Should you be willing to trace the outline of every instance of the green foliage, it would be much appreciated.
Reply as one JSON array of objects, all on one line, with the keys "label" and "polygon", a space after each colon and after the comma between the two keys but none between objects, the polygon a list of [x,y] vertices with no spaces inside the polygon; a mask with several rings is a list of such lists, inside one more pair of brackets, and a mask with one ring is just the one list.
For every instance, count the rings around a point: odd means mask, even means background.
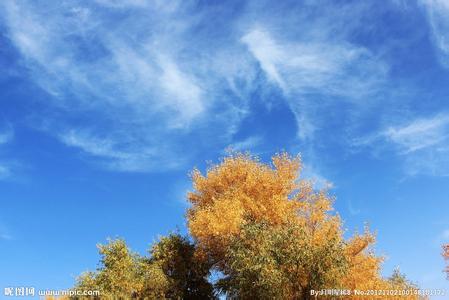
[{"label": "green foliage", "polygon": [[123,240],[118,239],[107,244],[98,246],[100,254],[102,255],[101,263],[103,267],[97,275],[97,279],[102,289],[103,293],[125,297],[138,294],[142,284],[142,278],[138,276],[141,271],[142,265],[140,261],[140,257],[136,254],[131,252]]},{"label": "green foliage", "polygon": [[[331,213],[333,200],[325,191],[316,191],[310,182],[297,178],[302,163],[299,158],[282,153],[273,157],[273,165],[264,164],[249,155],[232,155],[203,175],[198,170],[192,173],[194,191],[187,196],[192,205],[187,212],[187,225],[194,242],[177,234],[171,234],[162,238],[152,246],[147,257],[131,252],[123,240],[110,240],[108,244],[98,246],[101,257],[100,265],[96,272],[86,272],[79,277],[76,288],[84,290],[100,290],[101,298],[126,299],[215,299],[215,291],[232,299],[311,299],[310,291],[326,289],[391,290],[418,289],[396,269],[390,278],[382,278],[380,270],[383,259],[371,251],[376,238],[367,230],[346,240],[339,215]],[[223,275],[213,286],[208,280],[211,269]],[[389,299],[419,299],[416,295],[389,297]],[[445,249],[444,256],[449,259],[449,244]],[[353,295],[342,299],[365,299]]]},{"label": "green foliage", "polygon": [[405,274],[401,273],[399,267],[398,267],[393,270],[393,273],[387,280],[394,288],[407,290],[405,289],[418,289],[417,285],[406,278]]},{"label": "green foliage", "polygon": [[252,223],[244,226],[240,235],[232,240],[231,245],[226,255],[227,267],[224,271],[226,277],[218,282],[218,287],[229,296],[241,299],[298,299],[309,297],[310,289],[337,288],[341,285],[338,280],[346,272],[347,266],[344,251],[344,243],[330,239],[326,243],[319,246],[313,245],[312,235],[298,225],[272,227],[262,223]]},{"label": "green foliage", "polygon": [[207,280],[210,267],[203,262],[199,261],[195,256],[195,249],[194,245],[190,243],[188,239],[175,234],[172,234],[166,237],[162,237],[158,243],[153,246],[150,252],[151,256],[151,263],[159,265],[170,280],[170,285],[166,292],[166,297],[173,299],[210,299],[214,298],[213,286]]},{"label": "green foliage", "polygon": [[130,298],[149,299],[214,299],[213,287],[207,280],[210,268],[194,259],[195,248],[187,239],[173,233],[167,237],[163,237],[159,242],[154,245],[150,251],[150,257],[142,257],[135,253],[131,252],[124,241],[120,239],[110,240],[108,244],[98,246],[101,257],[100,265],[97,271],[84,273],[78,278],[75,289],[82,290],[99,290],[102,298],[126,299]]},{"label": "green foliage", "polygon": [[101,244],[97,246],[101,257],[100,265],[97,272],[88,272],[81,275],[77,281],[76,289],[81,290],[99,290],[103,296],[112,296],[120,298],[127,298],[138,295],[143,285],[143,279],[140,275],[143,271],[144,266],[139,256],[135,253],[131,252],[124,241],[120,239],[109,240],[109,243],[104,245]]},{"label": "green foliage", "polygon": [[139,294],[139,298],[152,299],[165,299],[168,291],[171,285],[171,281],[169,277],[165,274],[161,266],[156,263],[152,263],[145,259],[146,260],[143,266],[141,276],[143,283],[142,288]]}]

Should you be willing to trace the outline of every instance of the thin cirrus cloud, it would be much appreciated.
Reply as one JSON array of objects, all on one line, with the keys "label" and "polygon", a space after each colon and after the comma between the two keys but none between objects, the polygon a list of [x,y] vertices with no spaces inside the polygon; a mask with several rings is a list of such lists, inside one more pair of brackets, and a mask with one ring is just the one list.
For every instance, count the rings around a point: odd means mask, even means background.
[{"label": "thin cirrus cloud", "polygon": [[11,240],[12,238],[12,236],[8,235],[10,234],[4,233],[0,233],[0,240]]},{"label": "thin cirrus cloud", "polygon": [[11,233],[8,227],[0,220],[0,242],[2,241],[6,241],[13,240],[14,238],[11,234]]},{"label": "thin cirrus cloud", "polygon": [[449,176],[449,114],[441,114],[436,116],[425,119],[420,118],[401,128],[390,129],[384,134],[388,139],[396,144],[405,158],[405,166],[407,174],[412,176],[422,174],[436,176]]},{"label": "thin cirrus cloud", "polygon": [[6,179],[7,178],[11,176],[11,171],[9,167],[7,165],[0,161],[0,180]]},{"label": "thin cirrus cloud", "polygon": [[0,129],[0,180],[6,179],[10,177],[12,174],[11,166],[11,162],[9,160],[5,159],[2,158],[2,148],[6,147],[7,144],[10,143],[13,138],[14,133],[12,129],[11,128],[7,128],[5,129]]},{"label": "thin cirrus cloud", "polygon": [[0,129],[0,146],[4,145],[8,143],[12,140],[13,136],[13,132],[12,129],[8,128],[9,129]]},{"label": "thin cirrus cloud", "polygon": [[425,118],[419,117],[402,124],[394,126],[389,126],[378,133],[363,139],[357,140],[354,144],[357,146],[366,146],[386,149],[387,146],[392,147],[399,156],[403,158],[406,173],[411,176],[423,174],[437,176],[449,176],[449,113],[441,113],[436,115]]},{"label": "thin cirrus cloud", "polygon": [[[130,172],[143,172],[156,169],[158,166],[163,165],[165,169],[173,169],[182,163],[182,158],[174,159],[175,155],[171,155],[172,159],[164,161],[157,155],[159,151],[167,152],[171,149],[163,149],[160,145],[158,149],[149,147],[145,145],[141,145],[137,142],[132,142],[124,143],[122,139],[118,139],[107,137],[98,137],[89,132],[81,131],[71,130],[60,135],[60,140],[66,145],[81,150],[82,153],[97,158],[97,164],[111,170]],[[122,144],[117,142],[122,140]]]},{"label": "thin cirrus cloud", "polygon": [[[371,101],[363,98],[372,95],[381,88],[388,72],[388,66],[366,48],[348,41],[351,31],[370,8],[355,4],[351,9],[328,6],[315,17],[304,13],[302,7],[297,7],[282,14],[268,14],[260,1],[251,1],[230,19],[226,15],[232,7],[220,7],[221,14],[213,7],[198,8],[193,2],[174,2],[167,6],[161,1],[131,1],[127,2],[102,0],[82,5],[64,2],[56,5],[37,5],[32,2],[4,2],[0,7],[10,40],[20,53],[33,81],[48,93],[45,105],[75,116],[90,116],[90,120],[80,125],[56,118],[44,121],[53,124],[48,132],[65,144],[97,159],[103,157],[104,167],[124,171],[151,171],[158,167],[157,163],[195,152],[195,146],[186,151],[189,143],[198,147],[200,141],[212,131],[216,131],[214,145],[219,148],[238,143],[233,137],[243,117],[248,114],[248,102],[256,89],[279,90],[293,113],[298,125],[297,134],[302,139],[313,140],[317,129],[326,119],[326,115],[313,113],[318,97],[320,102],[344,101],[357,110]],[[265,99],[261,95],[257,100],[263,104]]]},{"label": "thin cirrus cloud", "polygon": [[263,141],[262,137],[258,136],[251,136],[236,142],[228,146],[228,149],[232,151],[236,151],[240,152],[251,151],[254,153],[258,152],[256,151],[255,151],[257,147],[261,145]]},{"label": "thin cirrus cloud", "polygon": [[[323,41],[310,41],[302,43],[279,41],[273,38],[269,31],[261,28],[256,28],[247,33],[241,40],[248,46],[250,51],[258,61],[270,80],[276,84],[287,94],[294,91],[304,94],[313,92],[332,95],[344,95],[354,97],[363,95],[383,74],[382,63],[378,64],[368,50],[342,41],[334,43],[327,43]],[[363,76],[372,72],[373,78]],[[348,89],[349,84],[353,87]]]},{"label": "thin cirrus cloud", "polygon": [[449,68],[449,0],[422,0],[421,2],[426,12],[432,34],[432,38],[442,63]]},{"label": "thin cirrus cloud", "polygon": [[148,5],[148,1],[144,0],[128,0],[124,1],[116,0],[96,0],[94,1],[102,5],[116,8],[119,7],[126,7],[133,6],[140,7],[144,7]]},{"label": "thin cirrus cloud", "polygon": [[[225,100],[224,89],[229,89],[242,96],[245,91],[234,82],[243,76],[248,79],[247,71],[239,67],[225,67],[226,63],[211,61],[210,56],[200,56],[192,39],[196,38],[200,42],[203,37],[192,37],[189,32],[194,21],[186,16],[182,4],[166,6],[147,5],[143,2],[123,3],[112,1],[99,1],[98,5],[81,6],[64,4],[51,8],[52,14],[48,16],[46,7],[29,4],[11,2],[2,4],[9,37],[25,59],[25,64],[31,71],[31,78],[49,94],[48,105],[75,115],[89,114],[95,121],[82,128],[64,124],[65,120],[46,119],[44,123],[53,123],[52,128],[68,127],[59,131],[50,133],[65,143],[95,157],[102,157],[108,162],[105,167],[122,171],[151,170],[157,168],[157,161],[166,161],[179,156],[174,149],[179,148],[179,142],[197,128],[196,139],[201,137],[201,129],[210,124],[222,133],[225,125],[233,132],[235,124],[244,112],[245,101]],[[239,62],[241,58],[233,59],[234,51],[226,49],[222,52],[216,50],[216,56]],[[134,10],[118,22],[113,18],[123,9]],[[215,115],[212,121],[206,118],[207,114]],[[225,87],[222,82],[228,83]]]},{"label": "thin cirrus cloud", "polygon": [[422,118],[416,119],[409,123],[398,127],[390,127],[381,134],[389,141],[398,145],[402,153],[406,155],[407,154],[431,148],[438,148],[447,144],[449,144],[449,114],[442,114],[428,118]]},{"label": "thin cirrus cloud", "polygon": [[246,44],[249,50],[258,62],[270,81],[279,87],[286,96],[290,106],[296,117],[299,129],[298,134],[301,139],[307,139],[313,137],[316,127],[312,118],[308,112],[311,106],[316,106],[317,102],[310,103],[308,95],[318,95],[324,97],[343,100],[358,105],[359,100],[377,91],[386,77],[387,65],[376,59],[374,55],[364,48],[347,42],[343,39],[333,41],[327,36],[312,36],[308,42],[297,42],[277,40],[268,30],[261,28],[255,28],[242,37],[242,42]]},{"label": "thin cirrus cloud", "polygon": [[329,189],[335,187],[333,182],[323,176],[314,166],[309,164],[305,164],[302,169],[300,173],[300,176],[305,179],[310,180],[310,181],[317,190],[325,189]]},{"label": "thin cirrus cloud", "polygon": [[[171,115],[170,124],[187,124],[203,110],[200,87],[194,83],[191,75],[184,72],[164,45],[158,45],[156,41],[150,40],[137,44],[133,37],[129,37],[126,29],[118,28],[114,31],[108,29],[109,18],[97,19],[93,9],[85,7],[57,7],[55,16],[46,16],[44,9],[31,6],[22,6],[10,3],[5,5],[6,17],[10,31],[10,38],[28,61],[28,65],[33,71],[34,79],[60,102],[66,101],[63,89],[71,88],[73,93],[78,93],[85,97],[95,96],[95,103],[83,103],[81,99],[76,99],[82,105],[114,109],[128,107],[132,110],[139,110],[146,114],[165,112]],[[161,34],[168,29],[160,28]],[[124,24],[132,27],[136,24]],[[67,105],[75,105],[72,103],[63,103]]]}]

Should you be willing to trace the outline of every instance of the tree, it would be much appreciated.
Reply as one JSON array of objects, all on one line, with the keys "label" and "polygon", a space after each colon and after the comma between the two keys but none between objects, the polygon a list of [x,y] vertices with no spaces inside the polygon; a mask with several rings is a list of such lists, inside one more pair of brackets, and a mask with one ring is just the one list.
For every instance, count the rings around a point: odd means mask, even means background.
[{"label": "tree", "polygon": [[237,237],[232,238],[228,252],[225,258],[227,262],[224,273],[228,275],[217,284],[229,296],[235,296],[241,299],[309,299],[311,287],[318,289],[331,287],[336,288],[341,288],[341,278],[347,270],[347,262],[344,251],[344,245],[342,241],[338,241],[331,238],[319,245],[313,245],[312,236],[303,228],[294,223],[289,226],[269,226],[263,223],[250,223],[243,226],[241,234]]},{"label": "tree", "polygon": [[151,248],[149,257],[143,257],[130,251],[123,239],[109,240],[108,244],[98,246],[101,257],[100,266],[96,272],[85,272],[78,278],[75,290],[99,290],[102,298],[107,297],[128,299],[129,298],[159,299],[163,298],[174,299],[214,299],[214,294],[212,286],[207,280],[209,273],[209,268],[202,263],[197,261],[194,256],[194,246],[186,239],[177,234],[172,234],[163,238]]},{"label": "tree", "polygon": [[81,290],[99,290],[102,296],[112,296],[122,298],[136,297],[143,288],[144,281],[141,274],[145,272],[145,266],[140,256],[130,251],[124,240],[120,239],[110,240],[106,245],[100,244],[97,246],[101,257],[100,266],[96,272],[87,272],[82,274],[77,281],[76,289]]},{"label": "tree", "polygon": [[194,191],[189,194],[188,198],[192,205],[187,214],[189,231],[197,244],[199,257],[208,262],[225,276],[219,283],[219,287],[230,296],[238,296],[244,299],[258,298],[293,299],[310,299],[310,289],[319,290],[323,288],[341,288],[366,290],[386,288],[392,286],[380,276],[381,257],[377,257],[372,250],[375,238],[368,230],[348,240],[344,239],[340,216],[331,213],[333,200],[325,190],[315,191],[310,182],[299,178],[301,162],[299,157],[291,157],[284,153],[274,156],[271,165],[264,164],[250,155],[237,153],[225,158],[220,164],[210,167],[205,176],[195,169],[192,174]]},{"label": "tree", "polygon": [[195,257],[195,246],[186,238],[176,234],[170,234],[169,236],[161,238],[159,242],[153,246],[150,252],[151,256],[150,260],[150,264],[157,264],[170,281],[167,289],[164,296],[170,299],[211,299],[215,298],[213,288],[207,279],[209,275],[210,266],[206,263],[199,260]]},{"label": "tree", "polygon": [[399,289],[416,289],[418,288],[416,284],[407,279],[407,278],[404,274],[400,272],[400,268],[396,267],[393,272],[393,273],[388,279],[388,281],[393,287],[397,287]]},{"label": "tree", "polygon": [[[449,244],[445,244],[444,246],[443,244],[443,254],[442,252],[443,258],[447,261],[445,262],[449,262]],[[449,280],[449,264],[448,264],[445,269],[444,271],[445,271],[448,277]]]},{"label": "tree", "polygon": [[[192,205],[187,212],[188,228],[192,239],[175,234],[163,237],[150,248],[149,256],[141,256],[129,250],[123,240],[111,240],[107,245],[99,245],[101,260],[98,271],[85,273],[79,277],[77,285],[78,289],[101,290],[102,296],[118,298],[161,299],[215,299],[217,294],[223,294],[232,299],[312,299],[311,291],[327,289],[352,290],[408,290],[412,294],[391,296],[387,299],[420,299],[413,293],[418,288],[396,269],[390,278],[382,278],[380,272],[383,258],[374,253],[375,236],[367,229],[346,239],[340,216],[333,212],[333,199],[326,190],[315,190],[310,182],[300,178],[301,162],[299,157],[292,157],[284,153],[274,156],[271,164],[265,164],[248,154],[236,153],[225,158],[219,164],[211,166],[203,176],[198,170],[192,171],[193,191],[187,195]],[[213,284],[209,282],[211,273],[223,275]],[[365,299],[368,297],[351,295],[338,299]],[[380,294],[369,299],[385,299],[386,295]],[[445,257],[449,257],[449,245],[445,248]],[[333,297],[321,296],[317,299],[330,299]]]}]

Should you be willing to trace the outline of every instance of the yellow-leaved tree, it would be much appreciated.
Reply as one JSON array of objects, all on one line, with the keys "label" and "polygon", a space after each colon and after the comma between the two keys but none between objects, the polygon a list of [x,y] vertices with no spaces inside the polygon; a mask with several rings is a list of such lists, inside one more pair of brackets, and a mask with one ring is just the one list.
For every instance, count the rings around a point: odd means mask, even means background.
[{"label": "yellow-leaved tree", "polygon": [[[141,256],[131,251],[123,240],[111,240],[107,245],[99,245],[101,257],[99,268],[94,272],[86,273],[78,278],[75,290],[97,290],[102,293],[97,299],[105,298],[120,299],[136,298],[141,299],[216,299],[223,295],[230,299],[335,299],[333,296],[312,295],[313,291],[334,289],[351,291],[351,295],[342,295],[338,299],[420,299],[415,294],[418,288],[396,269],[390,278],[382,278],[380,274],[382,259],[373,252],[375,237],[368,229],[348,239],[344,238],[344,229],[339,215],[333,212],[333,200],[326,190],[315,190],[311,182],[300,178],[301,162],[300,157],[292,157],[284,153],[274,156],[271,164],[266,164],[247,154],[234,153],[223,159],[219,164],[211,166],[203,176],[197,169],[192,172],[193,191],[187,195],[191,205],[187,212],[188,227],[191,237],[184,237],[174,234],[162,238],[150,248],[149,256]],[[353,295],[355,290],[374,294],[367,296]],[[410,294],[402,295],[404,291]]]},{"label": "yellow-leaved tree", "polygon": [[171,234],[162,238],[150,248],[148,257],[141,256],[131,251],[122,239],[109,240],[108,244],[98,246],[101,257],[99,268],[94,272],[86,272],[79,276],[76,285],[73,290],[82,294],[86,291],[100,291],[100,296],[93,297],[73,296],[74,299],[184,299],[214,299],[213,287],[208,281],[209,267],[194,258],[195,247],[188,239],[176,234]]},{"label": "yellow-leaved tree", "polygon": [[[271,165],[262,163],[258,159],[247,154],[236,153],[224,158],[222,162],[209,168],[204,176],[197,169],[192,172],[193,190],[188,196],[191,205],[187,214],[189,231],[196,243],[198,257],[209,263],[211,267],[223,275],[216,286],[222,293],[242,299],[312,299],[311,291],[324,289],[377,290],[403,289],[416,290],[415,286],[404,279],[401,285],[396,281],[382,278],[380,274],[382,258],[375,255],[372,248],[376,238],[368,230],[345,241],[343,235],[342,223],[338,214],[332,213],[332,199],[325,190],[316,191],[310,181],[300,179],[301,161],[299,157],[292,157],[285,153],[274,156]],[[417,299],[417,296],[401,297],[378,295],[369,299],[401,298]],[[357,295],[346,298],[357,299]]]},{"label": "yellow-leaved tree", "polygon": [[[443,252],[442,254],[444,258],[448,263],[449,261],[449,244],[445,244],[444,246],[443,244]],[[449,280],[449,264],[448,264],[445,269],[444,271],[445,271],[448,277]]]}]

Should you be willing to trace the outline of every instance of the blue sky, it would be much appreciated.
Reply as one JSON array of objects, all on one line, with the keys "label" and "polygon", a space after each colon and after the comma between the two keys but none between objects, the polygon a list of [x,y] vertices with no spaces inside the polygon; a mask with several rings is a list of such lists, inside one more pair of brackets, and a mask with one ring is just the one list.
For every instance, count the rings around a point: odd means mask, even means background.
[{"label": "blue sky", "polygon": [[396,265],[423,288],[447,288],[440,245],[449,239],[449,1],[443,0],[402,1],[195,1],[97,0],[93,1],[2,1],[0,9],[0,283],[7,286],[22,285],[56,289],[70,287],[79,272],[95,268],[98,258],[95,244],[109,237],[123,236],[134,250],[144,253],[152,241],[176,228],[184,232],[185,194],[190,187],[188,173],[195,165],[204,171],[207,161],[217,162],[228,147],[251,151],[267,162],[271,155],[281,150],[301,154],[304,162],[303,176],[315,180],[317,187],[331,184],[337,211],[342,215],[349,233],[362,229],[366,221],[378,235],[377,252],[386,256],[383,273],[388,275]]}]

